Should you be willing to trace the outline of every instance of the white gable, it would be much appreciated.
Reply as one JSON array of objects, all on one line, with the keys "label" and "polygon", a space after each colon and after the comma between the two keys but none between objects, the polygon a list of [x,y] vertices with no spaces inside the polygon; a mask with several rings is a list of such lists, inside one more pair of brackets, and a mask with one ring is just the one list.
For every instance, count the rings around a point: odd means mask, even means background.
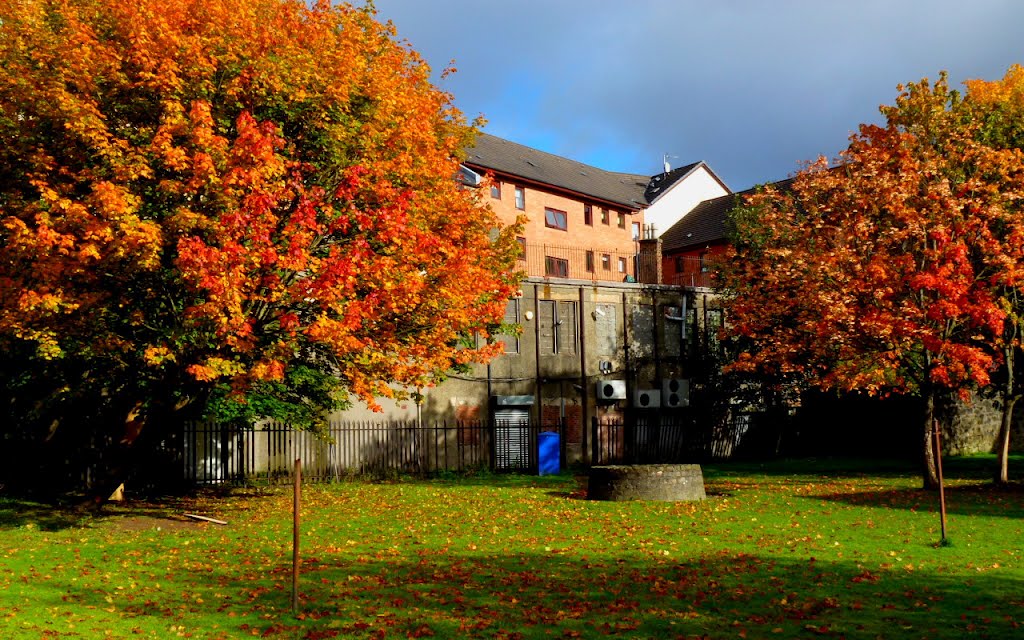
[{"label": "white gable", "polygon": [[660,236],[688,213],[701,202],[731,193],[712,173],[705,165],[701,164],[691,172],[673,185],[644,211],[644,221],[646,225],[654,225],[656,237]]}]

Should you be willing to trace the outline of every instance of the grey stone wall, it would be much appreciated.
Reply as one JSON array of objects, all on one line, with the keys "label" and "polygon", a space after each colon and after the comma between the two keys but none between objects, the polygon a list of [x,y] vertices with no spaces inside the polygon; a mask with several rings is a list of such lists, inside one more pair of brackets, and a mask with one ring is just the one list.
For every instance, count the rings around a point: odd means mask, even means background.
[{"label": "grey stone wall", "polygon": [[[987,398],[973,392],[969,401],[951,400],[944,402],[941,406],[943,430],[943,451],[949,455],[966,455],[995,452],[1001,419],[1002,401],[998,398]],[[1024,403],[1018,402],[1014,412],[1010,446],[1012,451],[1024,453]]]}]

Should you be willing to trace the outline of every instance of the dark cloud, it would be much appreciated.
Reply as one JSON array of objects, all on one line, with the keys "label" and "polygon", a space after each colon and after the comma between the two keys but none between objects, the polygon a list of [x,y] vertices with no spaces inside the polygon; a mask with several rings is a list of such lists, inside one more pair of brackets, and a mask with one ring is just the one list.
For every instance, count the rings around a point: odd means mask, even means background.
[{"label": "dark cloud", "polygon": [[468,116],[485,115],[490,133],[610,169],[651,174],[660,168],[663,153],[671,154],[676,165],[703,159],[734,189],[785,177],[818,155],[834,156],[861,122],[878,121],[878,105],[894,101],[897,84],[948,71],[954,85],[968,78],[998,79],[1012,63],[1024,63],[1024,46],[1018,31],[1024,22],[1024,1],[869,0],[853,3],[776,0],[772,1],[600,0],[522,0],[516,3],[482,0],[472,3],[443,0],[376,0],[380,18],[393,20],[400,34],[437,70],[454,59],[459,72],[440,83]]}]

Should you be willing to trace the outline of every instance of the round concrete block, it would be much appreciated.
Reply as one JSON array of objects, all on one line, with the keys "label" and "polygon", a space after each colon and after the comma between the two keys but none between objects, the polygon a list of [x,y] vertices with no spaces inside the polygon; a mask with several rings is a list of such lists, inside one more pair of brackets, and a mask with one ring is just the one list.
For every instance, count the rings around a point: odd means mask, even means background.
[{"label": "round concrete block", "polygon": [[589,474],[588,491],[588,498],[594,500],[624,501],[631,500],[676,501],[693,501],[706,499],[701,466],[696,464],[657,464],[653,465],[613,465],[592,467]]}]

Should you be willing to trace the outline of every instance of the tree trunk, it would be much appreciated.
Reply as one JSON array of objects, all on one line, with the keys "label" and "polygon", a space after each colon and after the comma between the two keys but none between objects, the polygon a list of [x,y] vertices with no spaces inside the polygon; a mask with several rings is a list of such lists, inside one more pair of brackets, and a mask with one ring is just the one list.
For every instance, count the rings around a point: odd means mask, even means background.
[{"label": "tree trunk", "polygon": [[109,501],[111,494],[122,484],[130,480],[135,485],[125,487],[130,491],[136,491],[159,479],[153,475],[160,470],[153,465],[159,462],[154,456],[155,446],[161,436],[166,434],[170,425],[177,424],[176,407],[169,401],[162,399],[152,399],[148,406],[139,400],[121,413],[122,419],[120,431],[111,443],[106,455],[106,463],[102,469],[97,470],[98,478],[89,491],[89,502],[93,508],[99,508]]},{"label": "tree trunk", "polygon": [[113,440],[104,454],[104,466],[96,471],[97,477],[90,488],[83,506],[99,509],[108,502],[110,497],[119,486],[127,482],[134,466],[138,440],[145,430],[146,424],[144,416],[139,411],[141,403],[137,403],[132,409],[126,412],[123,427],[123,434]]},{"label": "tree trunk", "polygon": [[[1006,371],[1006,379],[1003,386],[1003,402],[999,435],[997,441],[997,466],[994,483],[999,485],[1008,483],[1008,467],[1009,445],[1012,426],[1012,417],[1014,405],[1019,397],[1016,387],[1015,370],[1017,347],[1014,346],[1015,340],[1008,340],[1004,349],[1004,364]],[[1019,327],[1015,324],[1011,324],[1013,331],[1010,338],[1015,338]]]},{"label": "tree trunk", "polygon": [[997,441],[997,471],[994,481],[997,484],[1004,484],[1008,483],[1008,465],[1009,447],[1012,424],[1012,415],[1014,406],[1019,396],[1013,395],[1008,397],[1004,397],[999,435]]},{"label": "tree trunk", "polygon": [[939,484],[933,435],[933,421],[935,417],[935,394],[933,390],[928,390],[925,395],[926,406],[923,433],[923,488],[929,490],[935,490],[939,488]]}]

